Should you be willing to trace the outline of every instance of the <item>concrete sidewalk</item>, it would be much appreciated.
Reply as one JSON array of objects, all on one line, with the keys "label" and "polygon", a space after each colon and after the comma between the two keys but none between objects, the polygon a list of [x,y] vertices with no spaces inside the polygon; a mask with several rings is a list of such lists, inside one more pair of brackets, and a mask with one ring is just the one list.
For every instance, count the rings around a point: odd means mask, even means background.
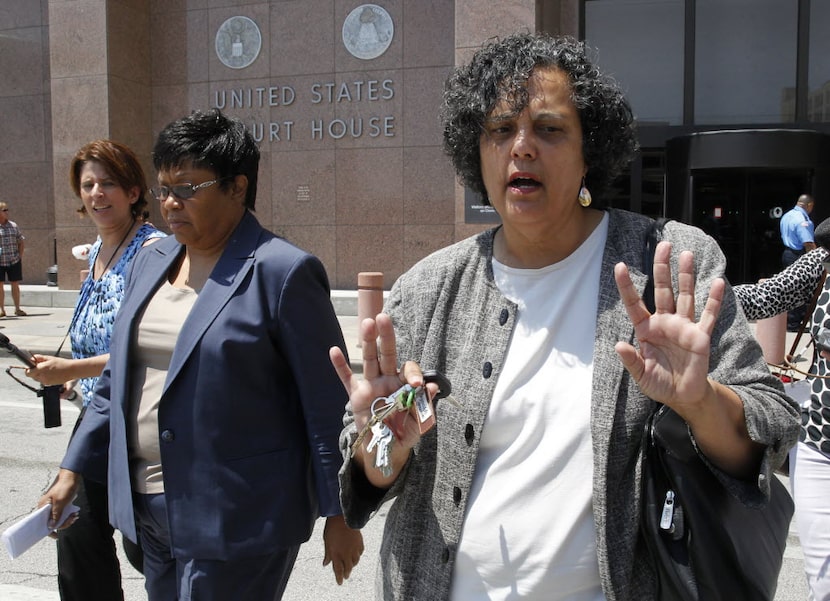
[{"label": "concrete sidewalk", "polygon": [[[43,285],[21,285],[21,304],[23,308],[32,307],[73,308],[78,294],[78,290],[63,290],[55,286]],[[357,302],[358,294],[356,290],[334,290],[331,294],[333,306],[338,315],[357,316]],[[10,288],[6,285],[7,306],[12,306],[12,312],[14,308],[11,303]]]},{"label": "concrete sidewalk", "polygon": [[[13,316],[13,305],[7,311],[7,318],[0,318],[0,330],[17,346],[33,353],[48,354],[55,354],[69,327],[78,291],[70,290],[62,290],[51,286],[21,285],[21,305],[27,314],[26,318]],[[332,291],[332,303],[337,314],[346,343],[349,356],[354,368],[363,368],[359,361],[361,356],[358,341],[357,291]],[[67,339],[62,348],[61,355],[70,356],[70,345]],[[6,290],[7,301],[11,301],[10,291],[7,285]]]}]

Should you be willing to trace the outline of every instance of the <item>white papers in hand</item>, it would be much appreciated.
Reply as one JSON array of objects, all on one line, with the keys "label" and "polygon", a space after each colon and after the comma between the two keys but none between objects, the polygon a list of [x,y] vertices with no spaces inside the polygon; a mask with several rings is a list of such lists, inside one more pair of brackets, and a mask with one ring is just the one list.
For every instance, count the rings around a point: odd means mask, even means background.
[{"label": "white papers in hand", "polygon": [[[43,538],[54,531],[48,527],[48,522],[52,505],[48,504],[35,510],[27,516],[23,518],[3,532],[1,538],[11,558],[14,559],[22,554]],[[65,508],[57,524],[62,524],[71,514],[79,511],[79,507],[70,503]]]}]

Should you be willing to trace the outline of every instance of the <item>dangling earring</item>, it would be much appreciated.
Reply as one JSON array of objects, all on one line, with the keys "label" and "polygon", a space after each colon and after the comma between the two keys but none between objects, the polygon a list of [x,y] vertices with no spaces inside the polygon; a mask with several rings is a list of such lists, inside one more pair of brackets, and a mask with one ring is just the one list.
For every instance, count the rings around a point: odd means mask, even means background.
[{"label": "dangling earring", "polygon": [[585,186],[585,181],[584,176],[582,180],[582,185],[579,192],[578,197],[578,203],[583,207],[589,207],[592,201],[592,197],[589,190]]}]

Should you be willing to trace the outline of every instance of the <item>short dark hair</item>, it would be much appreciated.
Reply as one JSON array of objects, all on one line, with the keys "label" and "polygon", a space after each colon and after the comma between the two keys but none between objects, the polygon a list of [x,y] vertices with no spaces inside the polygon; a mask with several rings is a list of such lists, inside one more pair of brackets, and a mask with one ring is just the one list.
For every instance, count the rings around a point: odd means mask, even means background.
[{"label": "short dark hair", "polygon": [[231,185],[230,178],[239,175],[246,175],[248,182],[245,203],[246,209],[255,209],[260,152],[253,137],[240,120],[225,115],[216,108],[206,113],[196,111],[167,125],[159,134],[154,146],[152,155],[154,167],[158,171],[180,167],[186,164],[213,171],[218,179],[228,178],[218,184],[224,189]]},{"label": "short dark hair", "polygon": [[797,204],[802,205],[807,205],[815,203],[814,198],[809,194],[801,194],[797,200]]},{"label": "short dark hair", "polygon": [[814,239],[815,243],[818,247],[822,247],[829,251],[830,251],[830,218],[827,218],[820,223],[815,229],[814,234]]},{"label": "short dark hair", "polygon": [[601,199],[596,198],[622,171],[632,159],[638,147],[632,111],[619,86],[601,73],[587,57],[585,44],[567,36],[556,37],[543,33],[518,33],[502,39],[494,38],[476,52],[468,65],[458,67],[448,78],[445,84],[441,114],[444,150],[450,157],[461,182],[481,194],[489,203],[481,172],[479,147],[486,118],[500,101],[507,100],[518,114],[529,102],[526,85],[531,73],[538,67],[554,67],[562,70],[571,82],[572,100],[579,114],[583,137],[582,144],[584,161],[588,170],[585,178],[586,186],[594,194],[595,206],[601,206]]},{"label": "short dark hair", "polygon": [[[146,177],[136,155],[131,149],[124,145],[108,139],[99,139],[86,144],[78,150],[71,161],[69,173],[70,186],[77,197],[81,197],[81,172],[85,163],[93,161],[101,164],[120,187],[126,191],[135,187],[139,187],[139,196],[137,201],[131,205],[131,213],[136,219],[145,217],[148,203],[146,194],[148,189]],[[83,205],[77,211],[83,214],[87,211]]]}]

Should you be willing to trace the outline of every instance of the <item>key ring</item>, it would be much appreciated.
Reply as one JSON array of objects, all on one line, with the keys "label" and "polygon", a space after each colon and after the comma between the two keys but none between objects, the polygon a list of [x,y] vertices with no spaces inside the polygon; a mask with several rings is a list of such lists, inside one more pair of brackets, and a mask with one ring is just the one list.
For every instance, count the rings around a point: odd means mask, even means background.
[{"label": "key ring", "polygon": [[[415,404],[420,394],[424,392],[424,386],[413,388],[410,384],[405,384],[389,395],[377,397],[370,406],[372,416],[360,431],[351,447],[351,452],[353,457],[368,432],[376,425],[384,420],[395,411],[407,411]],[[451,401],[454,405],[458,406],[457,402],[450,396],[452,388],[448,378],[436,370],[428,370],[423,372],[424,383],[436,383],[439,389],[432,399],[433,403],[437,403],[439,399],[446,398]],[[377,402],[385,402],[385,407],[377,410]],[[423,423],[424,419],[420,414],[421,407],[419,407],[419,417]],[[428,410],[429,415],[432,416],[432,411]]]},{"label": "key ring", "polygon": [[[390,397],[378,396],[372,403],[370,408],[373,418],[379,413],[386,409],[386,408],[395,401],[390,401]],[[376,404],[380,401],[384,402],[385,406],[381,411],[376,410]]]},{"label": "key ring", "polygon": [[[367,434],[377,423],[381,422],[395,410],[404,410],[404,407],[398,408],[393,397],[395,397],[401,389],[386,397],[381,396],[376,398],[372,403],[370,409],[372,416],[366,424],[361,430],[351,447],[352,455],[354,455]],[[385,407],[379,410],[376,409],[376,404],[380,401],[385,402]]]}]

